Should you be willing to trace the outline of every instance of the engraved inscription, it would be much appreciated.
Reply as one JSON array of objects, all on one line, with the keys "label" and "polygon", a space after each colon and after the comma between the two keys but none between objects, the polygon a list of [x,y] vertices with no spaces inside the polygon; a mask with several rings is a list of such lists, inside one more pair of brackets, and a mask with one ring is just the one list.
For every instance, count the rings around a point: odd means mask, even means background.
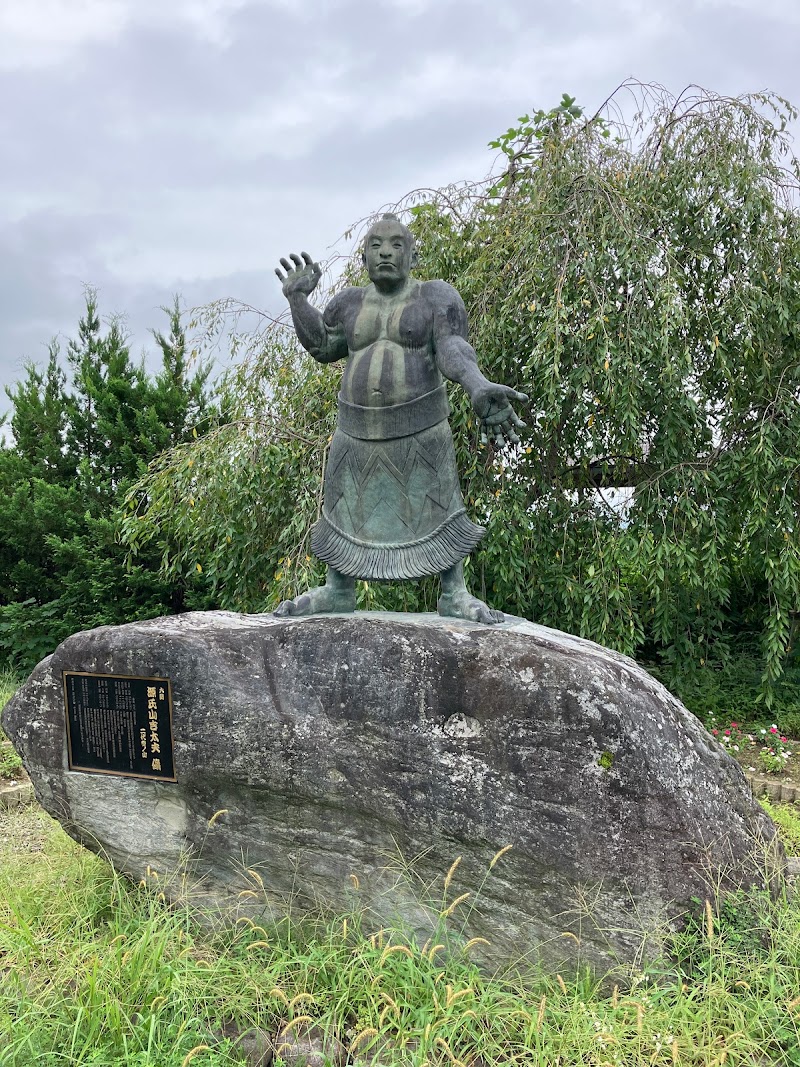
[{"label": "engraved inscription", "polygon": [[70,770],[172,781],[176,781],[173,755],[171,689],[169,679],[97,674],[63,671],[68,759]]}]

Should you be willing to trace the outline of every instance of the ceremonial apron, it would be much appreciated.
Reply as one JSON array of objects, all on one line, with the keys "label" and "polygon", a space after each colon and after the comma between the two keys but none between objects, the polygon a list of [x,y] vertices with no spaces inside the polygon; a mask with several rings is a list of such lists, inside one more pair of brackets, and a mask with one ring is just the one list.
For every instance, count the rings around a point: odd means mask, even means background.
[{"label": "ceremonial apron", "polygon": [[459,485],[452,435],[447,420],[450,412],[445,386],[441,386],[405,404],[367,408],[349,403],[340,396],[338,426],[330,445],[324,483],[324,501],[321,517],[312,529],[311,547],[314,554],[340,573],[359,579],[405,579],[437,574],[454,566],[474,549],[486,531],[467,517]]}]

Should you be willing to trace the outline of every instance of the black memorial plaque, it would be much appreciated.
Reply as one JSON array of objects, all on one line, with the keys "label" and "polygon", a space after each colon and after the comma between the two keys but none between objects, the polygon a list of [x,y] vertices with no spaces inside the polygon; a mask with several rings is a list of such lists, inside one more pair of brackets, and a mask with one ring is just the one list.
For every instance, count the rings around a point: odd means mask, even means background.
[{"label": "black memorial plaque", "polygon": [[69,769],[73,770],[175,782],[172,728],[172,706],[170,681],[162,678],[147,678],[63,671]]}]

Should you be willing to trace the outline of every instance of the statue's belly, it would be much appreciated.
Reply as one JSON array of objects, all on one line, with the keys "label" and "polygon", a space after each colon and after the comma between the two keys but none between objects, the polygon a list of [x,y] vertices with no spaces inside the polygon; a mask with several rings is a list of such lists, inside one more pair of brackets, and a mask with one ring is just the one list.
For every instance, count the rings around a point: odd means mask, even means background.
[{"label": "statue's belly", "polygon": [[442,380],[433,358],[427,348],[406,348],[393,341],[382,339],[352,354],[345,367],[341,387],[341,397],[349,403],[369,407],[380,407],[402,404],[419,397],[436,388]]}]

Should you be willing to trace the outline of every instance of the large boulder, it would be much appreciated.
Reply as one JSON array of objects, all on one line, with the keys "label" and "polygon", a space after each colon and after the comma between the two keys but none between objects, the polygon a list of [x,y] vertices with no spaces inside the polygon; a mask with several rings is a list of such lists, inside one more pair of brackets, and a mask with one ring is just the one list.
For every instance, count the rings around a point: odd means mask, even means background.
[{"label": "large boulder", "polygon": [[[457,897],[470,892],[441,922],[454,931],[488,940],[477,947],[493,961],[527,959],[558,967],[579,959],[601,969],[654,951],[664,927],[723,875],[729,885],[756,880],[775,830],[752,796],[740,768],[676,699],[632,660],[584,640],[515,618],[493,628],[431,615],[365,613],[290,619],[209,611],[74,634],[40,665],[4,711],[3,726],[21,754],[41,804],[82,843],[107,855],[117,868],[176,897],[191,894],[204,905],[239,914],[245,909],[328,906],[339,912],[368,908],[376,925],[404,922],[423,937]],[[63,671],[170,679],[175,782],[68,769]]]}]

